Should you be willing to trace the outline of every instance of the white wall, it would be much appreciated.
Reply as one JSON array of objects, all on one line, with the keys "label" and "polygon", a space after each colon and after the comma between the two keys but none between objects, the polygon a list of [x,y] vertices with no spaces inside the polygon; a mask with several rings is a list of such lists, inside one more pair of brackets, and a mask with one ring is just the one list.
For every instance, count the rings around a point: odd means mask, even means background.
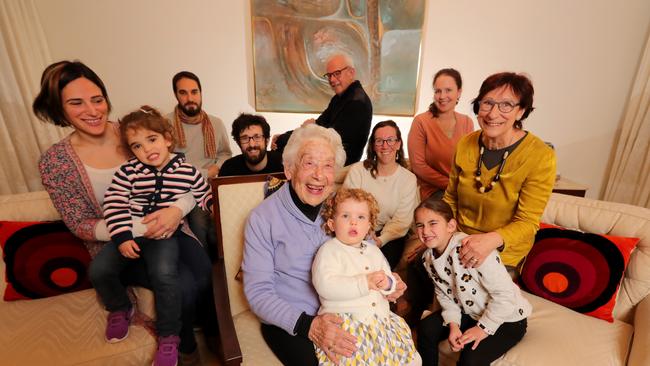
[{"label": "white wall", "polygon": [[[464,91],[458,110],[471,116],[469,102],[476,94],[483,79],[491,73],[507,70],[528,72],[536,87],[535,104],[537,108],[523,126],[556,146],[559,172],[568,178],[591,186],[587,196],[598,197],[605,180],[610,153],[650,24],[650,0],[629,0],[619,3],[603,0],[501,0],[488,2],[467,0],[448,1],[430,0],[427,4],[423,41],[422,61],[417,112],[425,111],[432,97],[431,80],[436,70],[451,66],[461,71],[465,80]],[[35,0],[43,23],[53,60],[80,59],[93,68],[106,83],[114,108],[115,118],[146,102],[168,112],[175,105],[170,78],[179,70],[186,69],[195,72],[202,80],[205,110],[224,119],[227,128],[239,112],[254,112],[250,18],[250,3],[246,0],[194,0],[181,2],[173,0]],[[291,128],[312,115],[264,113],[276,134]],[[408,131],[411,118],[395,117],[404,133]],[[386,118],[375,115],[375,123]]]}]

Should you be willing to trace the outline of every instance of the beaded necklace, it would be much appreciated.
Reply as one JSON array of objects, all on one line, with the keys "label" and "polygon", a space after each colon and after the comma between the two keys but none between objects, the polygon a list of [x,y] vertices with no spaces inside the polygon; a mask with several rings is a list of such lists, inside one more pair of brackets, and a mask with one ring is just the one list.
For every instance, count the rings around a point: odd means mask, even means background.
[{"label": "beaded necklace", "polygon": [[480,193],[485,193],[491,191],[500,179],[500,176],[505,164],[507,158],[509,154],[508,150],[505,151],[503,155],[496,174],[487,186],[483,186],[480,179],[481,175],[481,167],[483,159],[483,155],[485,150],[485,145],[484,147],[481,137],[483,136],[479,136],[479,152],[480,152],[476,170],[475,175],[476,186]]}]

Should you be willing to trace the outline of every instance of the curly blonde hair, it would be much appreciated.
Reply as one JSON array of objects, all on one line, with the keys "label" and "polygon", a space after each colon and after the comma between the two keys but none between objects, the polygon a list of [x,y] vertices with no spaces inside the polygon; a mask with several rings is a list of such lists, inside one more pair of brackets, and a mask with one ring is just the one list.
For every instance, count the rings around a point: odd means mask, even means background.
[{"label": "curly blonde hair", "polygon": [[334,219],[336,212],[336,208],[347,199],[351,199],[360,202],[367,202],[369,213],[370,230],[373,231],[377,223],[377,219],[379,212],[378,203],[372,194],[362,189],[340,188],[336,193],[326,200],[321,215],[324,220],[322,227],[328,235],[334,235],[334,232],[328,227],[327,222],[330,219]]}]

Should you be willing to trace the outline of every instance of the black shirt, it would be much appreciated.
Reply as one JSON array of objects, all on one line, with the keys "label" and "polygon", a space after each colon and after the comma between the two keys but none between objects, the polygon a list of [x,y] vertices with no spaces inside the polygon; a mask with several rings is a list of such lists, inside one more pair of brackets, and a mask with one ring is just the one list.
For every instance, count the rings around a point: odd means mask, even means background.
[{"label": "black shirt", "polygon": [[[346,166],[357,162],[361,159],[369,135],[372,117],[372,104],[370,99],[358,80],[350,84],[346,90],[340,95],[334,95],[331,100],[328,106],[317,119],[316,123],[321,126],[328,128],[332,128],[338,132],[342,139],[343,146],[346,153]],[[278,150],[282,151],[289,138],[291,131],[279,136],[277,142]]]},{"label": "black shirt", "polygon": [[243,153],[229,159],[224,162],[219,171],[218,176],[230,176],[243,175],[264,174],[282,172],[284,171],[283,167],[281,154],[277,151],[266,151],[267,160],[267,164],[261,171],[252,171],[246,164]]}]

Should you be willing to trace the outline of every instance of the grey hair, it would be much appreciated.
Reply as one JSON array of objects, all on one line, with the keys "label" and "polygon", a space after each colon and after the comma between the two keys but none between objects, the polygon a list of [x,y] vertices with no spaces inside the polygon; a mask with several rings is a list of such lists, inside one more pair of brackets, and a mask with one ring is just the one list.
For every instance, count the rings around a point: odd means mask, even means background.
[{"label": "grey hair", "polygon": [[355,67],[353,59],[347,54],[343,53],[335,53],[328,57],[326,61],[326,66],[333,59],[337,57],[339,57],[343,58],[344,62],[345,62],[346,66],[350,67],[354,69]]},{"label": "grey hair", "polygon": [[282,155],[284,168],[293,169],[301,158],[298,155],[301,148],[307,141],[312,140],[319,139],[328,143],[335,155],[335,168],[338,172],[343,166],[346,159],[346,155],[340,135],[333,128],[327,128],[314,124],[308,124],[308,125],[295,129],[289,139]]}]

